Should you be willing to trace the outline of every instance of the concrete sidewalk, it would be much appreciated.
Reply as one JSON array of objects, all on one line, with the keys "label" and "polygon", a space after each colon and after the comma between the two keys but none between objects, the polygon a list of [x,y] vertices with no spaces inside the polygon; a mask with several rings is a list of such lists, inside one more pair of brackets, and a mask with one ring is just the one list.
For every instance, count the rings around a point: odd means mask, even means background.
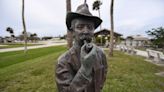
[{"label": "concrete sidewalk", "polygon": [[[53,46],[66,45],[68,43],[51,43],[49,44],[42,45],[34,46],[30,46],[26,48],[28,49],[32,49],[41,48]],[[24,50],[24,47],[18,47],[16,48],[10,48],[4,49],[0,49],[0,52],[6,52],[17,51]]]}]

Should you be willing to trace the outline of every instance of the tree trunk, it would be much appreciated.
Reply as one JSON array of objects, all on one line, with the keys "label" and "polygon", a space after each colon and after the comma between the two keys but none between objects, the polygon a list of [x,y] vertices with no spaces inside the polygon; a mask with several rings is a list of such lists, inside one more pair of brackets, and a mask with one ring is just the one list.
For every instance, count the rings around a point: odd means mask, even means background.
[{"label": "tree trunk", "polygon": [[23,25],[24,37],[24,53],[28,52],[27,51],[27,35],[25,22],[24,13],[24,8],[25,4],[24,6],[24,0],[22,0],[22,21]]},{"label": "tree trunk", "polygon": [[[102,35],[100,39],[101,39],[100,43],[101,41],[101,46],[103,46],[102,39],[103,41],[103,37]],[[98,9],[99,18],[101,18],[100,11],[100,9]],[[101,24],[100,23],[100,32],[102,28]]]},{"label": "tree trunk", "polygon": [[[67,30],[67,44],[68,48],[71,48],[72,47],[73,39],[73,35],[71,31]],[[71,0],[66,0],[66,11],[67,13],[71,11]]]},{"label": "tree trunk", "polygon": [[[100,40],[101,44],[102,47],[103,45],[102,41],[103,41],[103,37],[102,35],[100,39],[102,39]],[[100,9],[98,9],[99,18],[101,18],[100,11]],[[102,28],[101,24],[100,23],[100,32]]]},{"label": "tree trunk", "polygon": [[110,37],[110,41],[109,52],[109,56],[113,56],[113,49],[114,45],[113,40],[114,36],[113,38],[114,30],[114,21],[113,16],[114,4],[114,0],[111,0],[110,12],[111,26]]},{"label": "tree trunk", "polygon": [[[100,11],[100,9],[98,9],[99,18],[101,18]],[[102,25],[100,23],[100,31],[102,29]]]}]

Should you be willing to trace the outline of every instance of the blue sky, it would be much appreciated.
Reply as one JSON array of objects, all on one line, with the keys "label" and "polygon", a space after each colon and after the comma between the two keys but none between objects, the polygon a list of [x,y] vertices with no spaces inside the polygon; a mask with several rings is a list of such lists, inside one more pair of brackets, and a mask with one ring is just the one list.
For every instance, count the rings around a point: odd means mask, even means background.
[{"label": "blue sky", "polygon": [[[164,26],[164,0],[115,0],[114,13],[114,17],[115,31],[122,34],[125,37],[129,35],[136,35],[138,34],[147,36],[146,35],[145,31],[149,30],[150,29],[162,26]],[[66,34],[66,27],[65,22],[66,8],[65,10],[66,1],[64,0],[25,0],[25,18],[27,27],[27,31],[33,33],[37,33],[39,37],[40,36],[57,36]],[[23,30],[22,26],[21,9],[22,0],[0,0],[0,36],[9,36],[9,33],[6,32],[6,27],[11,27],[14,29],[15,35],[19,35],[22,31]],[[101,0],[103,3],[101,7],[101,17],[103,20],[102,27],[105,28],[110,29],[110,15],[109,17],[110,11],[110,0]],[[75,11],[78,5],[82,4],[85,0],[72,0],[72,11]],[[98,16],[98,12],[96,11],[92,11],[92,4],[95,0],[88,0],[87,2],[89,5],[90,10],[93,14],[94,15]]]}]

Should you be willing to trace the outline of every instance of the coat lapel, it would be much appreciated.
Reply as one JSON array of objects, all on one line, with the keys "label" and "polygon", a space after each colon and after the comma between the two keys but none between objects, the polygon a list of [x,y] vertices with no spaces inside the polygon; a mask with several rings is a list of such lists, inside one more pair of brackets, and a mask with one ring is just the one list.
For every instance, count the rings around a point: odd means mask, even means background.
[{"label": "coat lapel", "polygon": [[72,64],[73,62],[74,70],[77,72],[81,66],[80,60],[79,57],[80,57],[77,53],[74,48],[71,49],[71,53],[72,61],[71,60]]}]

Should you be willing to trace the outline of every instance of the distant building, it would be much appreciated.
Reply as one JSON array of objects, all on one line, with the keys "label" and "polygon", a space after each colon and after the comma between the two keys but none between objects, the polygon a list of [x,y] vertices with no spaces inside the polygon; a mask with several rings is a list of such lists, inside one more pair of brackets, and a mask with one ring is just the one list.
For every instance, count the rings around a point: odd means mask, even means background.
[{"label": "distant building", "polygon": [[124,44],[127,46],[139,47],[143,47],[147,45],[149,43],[149,39],[146,37],[139,35],[135,35],[137,36],[128,36],[125,40]]},{"label": "distant building", "polygon": [[[106,29],[102,29],[102,30],[95,32],[94,35],[95,39],[94,40],[97,45],[109,45],[110,43],[109,44],[110,40],[110,30]],[[114,42],[115,44],[121,42],[121,41],[122,37],[121,39],[122,34],[115,32],[114,33]]]},{"label": "distant building", "polygon": [[9,37],[7,36],[3,39],[4,43],[11,43],[15,41],[11,38],[13,37]]},{"label": "distant building", "polygon": [[0,37],[0,43],[4,43],[4,38],[2,37]]}]

